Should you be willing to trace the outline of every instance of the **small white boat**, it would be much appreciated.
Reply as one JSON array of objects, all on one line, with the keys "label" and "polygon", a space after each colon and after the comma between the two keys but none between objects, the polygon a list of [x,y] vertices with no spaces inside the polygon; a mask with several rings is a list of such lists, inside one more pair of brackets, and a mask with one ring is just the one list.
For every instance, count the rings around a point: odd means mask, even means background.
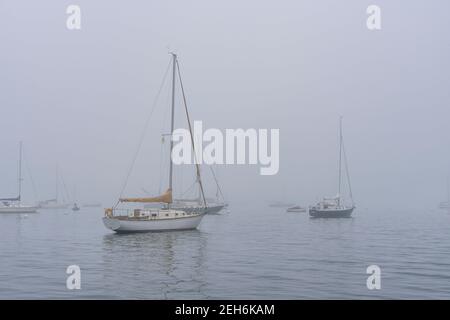
[{"label": "small white boat", "polygon": [[[196,165],[197,173],[197,179],[203,201],[203,208],[192,210],[176,210],[172,200],[173,170],[173,163],[171,157],[169,157],[169,188],[164,194],[155,197],[133,198],[120,198],[118,203],[124,203],[147,204],[144,208],[126,209],[118,209],[115,207],[105,209],[105,216],[102,221],[106,227],[116,232],[147,232],[164,231],[187,230],[197,228],[206,212],[206,203],[201,180],[199,165]],[[187,120],[189,125],[189,130],[192,134],[188,112],[176,54],[172,53],[172,92],[171,115],[171,135],[174,131],[174,119],[175,93],[177,70],[182,91]],[[151,208],[146,206],[157,203],[164,204],[164,208]],[[170,155],[173,149],[173,142],[171,139]],[[192,144],[193,149],[195,144]]]},{"label": "small white boat", "polygon": [[[55,197],[52,199],[45,200],[38,203],[38,207],[41,209],[50,210],[56,210],[65,209],[69,208],[69,203],[66,203],[65,199],[64,192],[59,192],[60,177],[59,173],[58,166],[56,167],[55,192]],[[62,202],[60,202],[60,194],[62,194]],[[62,181],[64,186],[64,181],[61,176]]]},{"label": "small white boat", "polygon": [[79,207],[75,202],[72,208],[72,211],[78,211],[81,209]]},{"label": "small white boat", "polygon": [[308,210],[304,207],[298,206],[294,206],[289,208],[285,211],[290,212],[297,212],[302,213],[307,211]]},{"label": "small white boat", "polygon": [[18,186],[18,196],[14,198],[6,198],[0,199],[1,202],[0,207],[0,213],[36,213],[38,208],[35,206],[21,204],[22,182],[22,142],[20,142],[19,147],[19,163]]}]

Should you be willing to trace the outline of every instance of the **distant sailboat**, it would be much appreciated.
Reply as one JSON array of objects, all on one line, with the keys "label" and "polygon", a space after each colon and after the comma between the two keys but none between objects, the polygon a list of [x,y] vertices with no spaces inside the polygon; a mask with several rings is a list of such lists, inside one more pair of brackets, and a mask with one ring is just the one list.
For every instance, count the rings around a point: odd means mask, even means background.
[{"label": "distant sailboat", "polygon": [[74,193],[73,191],[74,197],[74,203],[72,209],[72,211],[79,211],[80,209],[80,208],[77,203],[77,194],[76,187],[74,187]]},{"label": "distant sailboat", "polygon": [[449,203],[448,201],[444,201],[440,203],[439,206],[440,209],[449,209]]},{"label": "distant sailboat", "polygon": [[19,149],[19,162],[18,185],[18,196],[14,198],[6,198],[0,199],[1,204],[0,205],[0,213],[37,213],[37,207],[35,206],[25,205],[21,203],[22,183],[22,142],[20,142]]},{"label": "distant sailboat", "polygon": [[[339,157],[339,175],[338,192],[337,196],[329,198],[325,198],[317,204],[310,207],[309,212],[310,216],[316,218],[339,218],[350,217],[352,213],[355,208],[352,195],[349,175],[348,168],[343,140],[342,129],[342,116],[340,119],[340,130]],[[342,157],[344,157],[347,180],[349,188],[351,203],[350,205],[346,205],[341,195],[342,166]]]},{"label": "distant sailboat", "polygon": [[439,204],[439,208],[441,209],[448,210],[449,214],[450,212],[450,175],[447,179],[447,201],[444,201]]},{"label": "distant sailboat", "polygon": [[[156,197],[134,198],[120,198],[118,203],[135,203],[140,204],[147,203],[163,203],[167,206],[163,208],[140,208],[132,210],[124,210],[116,209],[116,207],[105,209],[104,225],[108,228],[116,232],[136,232],[165,231],[195,229],[199,224],[205,213],[205,210],[198,212],[188,212],[172,208],[173,164],[171,157],[169,155],[169,178],[167,191],[163,194]],[[192,139],[192,131],[182,82],[176,53],[171,53],[172,57],[172,90],[171,113],[171,134],[173,134],[174,128],[175,93],[176,75],[178,74],[183,95],[183,100],[188,124]],[[205,208],[206,204],[200,174],[199,166],[196,164],[197,174],[197,178],[199,183],[203,201]],[[171,138],[170,149],[170,154],[172,153],[173,143]],[[192,146],[194,149],[194,144],[192,140]],[[120,215],[121,212],[127,215]]]},{"label": "distant sailboat", "polygon": [[66,209],[70,206],[63,200],[64,201],[60,203],[59,198],[59,171],[57,166],[56,171],[56,175],[55,194],[55,198],[39,202],[38,206],[39,206],[40,209]]}]

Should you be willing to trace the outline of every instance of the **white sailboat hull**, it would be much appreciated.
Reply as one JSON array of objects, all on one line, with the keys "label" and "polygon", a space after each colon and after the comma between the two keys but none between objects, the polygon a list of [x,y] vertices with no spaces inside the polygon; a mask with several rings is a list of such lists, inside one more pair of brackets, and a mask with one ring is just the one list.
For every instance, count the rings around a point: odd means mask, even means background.
[{"label": "white sailboat hull", "polygon": [[8,207],[0,207],[0,214],[7,213],[36,213],[37,211],[37,207],[29,206],[12,206]]},{"label": "white sailboat hull", "polygon": [[134,232],[149,232],[168,231],[185,230],[196,229],[200,223],[204,215],[199,215],[188,217],[164,219],[136,220],[123,219],[119,219],[116,217],[103,217],[103,223],[107,228],[119,233],[121,232],[125,233]]}]

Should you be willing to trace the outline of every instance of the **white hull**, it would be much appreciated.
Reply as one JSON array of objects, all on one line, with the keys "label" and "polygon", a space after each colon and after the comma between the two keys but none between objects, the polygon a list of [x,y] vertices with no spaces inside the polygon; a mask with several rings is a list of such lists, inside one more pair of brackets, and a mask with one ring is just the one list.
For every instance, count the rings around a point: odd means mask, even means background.
[{"label": "white hull", "polygon": [[0,214],[5,213],[36,213],[37,211],[37,207],[29,206],[13,206],[9,207],[0,207]]},{"label": "white hull", "polygon": [[103,222],[106,227],[116,232],[121,232],[125,233],[130,232],[150,232],[165,231],[186,230],[193,229],[197,228],[201,221],[204,215],[204,214],[187,217],[178,218],[160,219],[139,220],[125,219],[120,219],[116,217],[104,217]]}]

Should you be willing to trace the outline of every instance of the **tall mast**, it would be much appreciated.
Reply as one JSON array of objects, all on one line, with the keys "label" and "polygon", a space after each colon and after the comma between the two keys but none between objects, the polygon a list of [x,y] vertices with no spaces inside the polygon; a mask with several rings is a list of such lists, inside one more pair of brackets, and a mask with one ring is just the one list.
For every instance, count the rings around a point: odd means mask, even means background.
[{"label": "tall mast", "polygon": [[338,205],[340,205],[341,195],[341,169],[342,151],[342,116],[340,116],[339,131],[339,175],[338,194]]},{"label": "tall mast", "polygon": [[22,141],[20,141],[19,146],[19,160],[18,177],[18,197],[19,203],[21,200],[21,193],[22,175]]},{"label": "tall mast", "polygon": [[55,199],[57,203],[58,201],[58,182],[59,178],[58,165],[56,165],[56,170],[55,191]]},{"label": "tall mast", "polygon": [[[175,96],[176,74],[176,63],[177,57],[175,53],[171,53],[173,58],[172,86],[172,93],[171,114],[171,128],[170,132],[172,136],[174,129],[174,116],[175,100]],[[173,165],[171,155],[172,155],[173,145],[173,138],[171,135],[170,144],[170,154],[169,159],[170,163],[169,176],[169,189],[172,189],[173,177]]]}]

